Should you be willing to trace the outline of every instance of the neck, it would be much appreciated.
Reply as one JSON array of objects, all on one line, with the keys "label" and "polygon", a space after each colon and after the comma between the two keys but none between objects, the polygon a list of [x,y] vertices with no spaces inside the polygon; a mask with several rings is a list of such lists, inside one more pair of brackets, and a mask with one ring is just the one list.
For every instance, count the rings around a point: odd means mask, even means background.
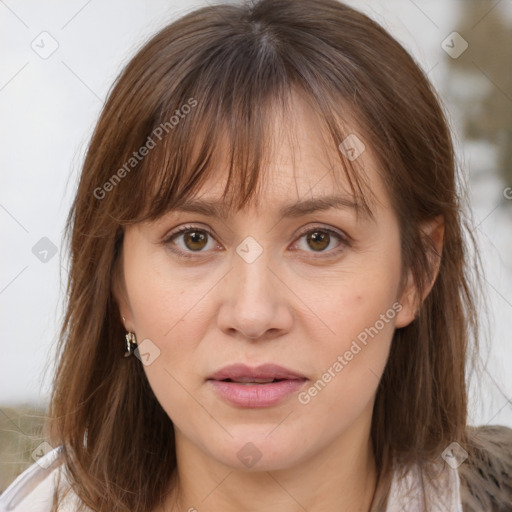
[{"label": "neck", "polygon": [[227,512],[243,510],[247,512],[268,512],[278,510],[282,512],[331,512],[342,510],[346,512],[370,512],[377,482],[377,471],[370,437],[362,436],[358,424],[355,429],[345,433],[310,459],[294,467],[269,471],[245,471],[231,468],[218,463],[202,452],[176,429],[176,438],[178,470],[174,478],[172,489],[164,507],[157,512],[197,511],[206,510]]}]

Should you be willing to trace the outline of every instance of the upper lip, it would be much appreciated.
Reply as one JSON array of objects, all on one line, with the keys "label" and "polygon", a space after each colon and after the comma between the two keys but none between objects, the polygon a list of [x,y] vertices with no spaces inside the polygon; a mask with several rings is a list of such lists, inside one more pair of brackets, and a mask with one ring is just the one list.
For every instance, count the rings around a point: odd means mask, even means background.
[{"label": "upper lip", "polygon": [[222,380],[229,379],[233,380],[240,379],[286,379],[288,380],[305,379],[306,377],[300,373],[275,364],[263,364],[256,367],[252,368],[244,364],[232,364],[224,367],[217,371],[208,378],[208,380]]}]

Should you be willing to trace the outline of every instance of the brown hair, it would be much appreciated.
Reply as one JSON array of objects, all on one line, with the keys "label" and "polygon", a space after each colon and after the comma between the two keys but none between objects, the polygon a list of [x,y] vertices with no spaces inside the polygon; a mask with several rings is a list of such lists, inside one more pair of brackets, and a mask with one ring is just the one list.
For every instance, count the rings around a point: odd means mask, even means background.
[{"label": "brown hair", "polygon": [[[358,132],[376,155],[400,226],[403,275],[410,269],[419,290],[424,290],[433,275],[434,250],[419,228],[424,220],[444,217],[444,245],[437,278],[412,324],[395,331],[389,359],[377,391],[371,432],[379,479],[372,510],[383,510],[387,498],[394,460],[404,467],[435,460],[453,440],[466,447],[467,396],[464,369],[471,335],[477,348],[478,324],[463,231],[465,224],[459,200],[462,184],[458,181],[451,137],[438,97],[421,69],[397,41],[368,17],[335,0],[262,0],[253,4],[208,6],[195,11],[168,25],[141,48],[115,82],[92,137],[67,225],[71,256],[66,309],[59,345],[59,356],[49,414],[50,444],[61,444],[72,484],[81,501],[96,511],[150,511],[163,499],[176,466],[173,424],[156,399],[137,358],[123,359],[124,331],[113,291],[119,284],[119,263],[125,225],[155,219],[195,193],[214,168],[221,133],[229,143],[230,165],[225,200],[238,209],[254,196],[265,157],[269,158],[272,137],[266,127],[277,105],[289,111],[287,100],[294,89],[314,107],[336,148],[351,133],[341,120],[350,112],[356,115]],[[355,168],[339,150],[340,163],[354,193],[364,209],[368,192]]]}]

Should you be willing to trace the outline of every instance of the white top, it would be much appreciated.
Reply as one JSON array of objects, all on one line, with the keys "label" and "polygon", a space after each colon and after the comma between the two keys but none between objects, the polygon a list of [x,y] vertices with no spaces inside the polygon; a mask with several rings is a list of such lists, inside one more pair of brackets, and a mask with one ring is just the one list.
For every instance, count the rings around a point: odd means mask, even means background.
[{"label": "white top", "polygon": [[[439,490],[434,489],[429,483],[428,480],[424,479],[425,491],[430,501],[428,504],[428,512],[463,512],[461,501],[459,476],[457,468],[441,460],[435,468],[436,474],[439,470]],[[385,512],[427,512],[427,508],[423,503],[423,499],[420,484],[420,471],[416,464],[399,483],[395,473],[392,483],[387,507]]]},{"label": "white top", "polygon": [[[42,457],[35,463],[18,476],[0,497],[0,512],[51,512],[54,491],[59,471],[62,480],[66,480],[65,474],[62,470],[63,459],[60,445]],[[399,484],[395,474],[393,478],[387,507],[385,512],[426,512],[425,507],[422,502],[418,467],[414,466]],[[427,492],[434,499],[434,503],[427,512],[462,512],[458,471],[442,461],[440,478],[443,493],[435,494],[431,487],[427,487]],[[65,501],[59,508],[59,512],[75,512],[78,501],[77,495],[70,491]]]}]

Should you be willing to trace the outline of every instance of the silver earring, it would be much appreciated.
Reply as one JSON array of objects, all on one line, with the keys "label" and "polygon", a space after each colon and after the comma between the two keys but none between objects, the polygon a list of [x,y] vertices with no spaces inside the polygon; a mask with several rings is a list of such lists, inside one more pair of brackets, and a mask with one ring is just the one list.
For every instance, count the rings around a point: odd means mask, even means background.
[{"label": "silver earring", "polygon": [[129,332],[125,335],[126,343],[126,349],[124,355],[124,357],[128,357],[134,352],[137,347],[136,338],[134,333],[130,332]]}]

